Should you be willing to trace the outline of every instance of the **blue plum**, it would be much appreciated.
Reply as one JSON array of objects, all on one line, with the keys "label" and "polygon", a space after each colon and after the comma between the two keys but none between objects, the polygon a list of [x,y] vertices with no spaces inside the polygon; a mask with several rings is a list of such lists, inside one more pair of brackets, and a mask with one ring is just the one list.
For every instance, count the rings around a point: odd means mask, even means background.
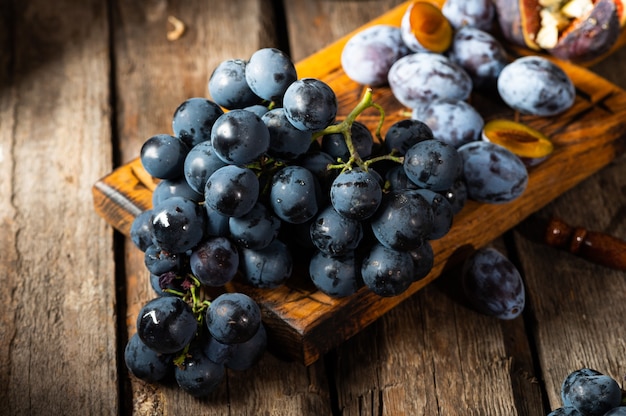
[{"label": "blue plum", "polygon": [[463,68],[443,55],[431,53],[413,53],[405,56],[396,61],[389,70],[388,79],[389,85],[394,96],[401,104],[413,109],[418,108],[431,101],[438,98],[447,98],[465,100],[469,97],[473,87],[471,78]]},{"label": "blue plum", "polygon": [[457,148],[464,144],[478,140],[481,138],[483,128],[485,124],[483,118],[477,110],[470,104],[465,101],[454,99],[436,99],[427,104],[422,108],[414,110],[412,118],[420,120],[430,127],[434,137]]},{"label": "blue plum", "polygon": [[387,25],[375,25],[357,33],[349,39],[342,50],[341,59],[342,68],[348,77],[360,84],[374,87],[387,84],[387,75],[390,67],[396,61],[410,52],[404,43],[398,27]]},{"label": "blue plum", "polygon": [[519,157],[503,147],[489,142],[477,141],[461,146],[458,150],[463,160],[463,172],[469,198],[479,202],[498,204],[510,202],[520,196],[526,188],[528,181],[528,172],[526,166]]},{"label": "blue plum", "polygon": [[512,262],[496,249],[488,247],[478,250],[466,259],[462,272],[462,283],[463,291],[468,301],[481,313],[505,320],[516,319],[522,312],[525,305],[525,291],[523,282],[519,272]]},{"label": "blue plum", "polygon": [[502,99],[512,108],[522,113],[540,116],[553,116],[565,112],[574,104],[576,96],[575,86],[566,72],[553,62],[544,57],[536,56],[526,56],[517,59],[505,66],[500,73],[497,83],[497,89]]}]

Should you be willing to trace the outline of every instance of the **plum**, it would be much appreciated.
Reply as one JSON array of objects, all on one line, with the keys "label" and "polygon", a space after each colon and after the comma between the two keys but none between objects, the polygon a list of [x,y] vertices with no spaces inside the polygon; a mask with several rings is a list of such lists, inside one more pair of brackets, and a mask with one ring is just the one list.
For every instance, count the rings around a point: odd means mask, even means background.
[{"label": "plum", "polygon": [[401,35],[404,42],[411,51],[418,52],[428,52],[443,53],[448,49],[452,41],[453,35],[453,28],[449,21],[439,8],[427,2],[415,1],[409,5],[401,21]]},{"label": "plum", "polygon": [[474,27],[486,31],[491,30],[493,24],[495,13],[495,9],[491,0],[446,0],[442,6],[442,12],[454,28],[458,30],[463,27]]},{"label": "plum", "polygon": [[385,85],[387,81],[387,74],[392,64],[401,57],[408,54],[409,50],[403,41],[399,28],[387,25],[375,25],[357,33],[349,39],[342,50],[341,59],[342,68],[349,78],[362,85],[377,86]]},{"label": "plum", "polygon": [[559,114],[570,108],[574,103],[576,95],[574,84],[567,74],[558,66],[546,58],[538,56],[525,56],[517,59],[505,66],[498,77],[497,88],[502,99],[512,108],[522,113],[540,116],[551,116]]},{"label": "plum", "polygon": [[440,54],[418,52],[406,56],[395,62],[389,70],[388,79],[391,90],[396,99],[402,104],[413,109],[419,108],[429,101],[439,98],[447,98],[465,100],[469,97],[473,87],[471,78],[463,68],[445,56]]},{"label": "plum", "polygon": [[526,167],[519,157],[504,147],[485,141],[477,141],[461,146],[458,150],[463,162],[463,172],[467,187],[468,197],[475,201],[494,204],[510,202],[520,196],[524,191],[528,182],[528,173]]},{"label": "plum", "polygon": [[455,34],[449,56],[452,61],[460,65],[469,74],[472,79],[474,88],[489,88],[495,86],[497,78],[501,71],[508,62],[507,54],[502,44],[493,36],[489,33],[480,29],[469,26],[465,26],[457,30]]},{"label": "plum", "polygon": [[435,138],[458,148],[462,145],[480,139],[484,123],[483,117],[480,114],[473,106],[465,101],[448,99],[437,99],[426,105],[422,111],[412,117],[421,119],[425,124],[429,126]]},{"label": "plum", "polygon": [[525,305],[525,290],[521,275],[513,263],[495,248],[487,247],[478,250],[466,259],[463,266],[462,275],[462,288],[467,299],[478,312],[504,320],[516,319],[522,312]]}]

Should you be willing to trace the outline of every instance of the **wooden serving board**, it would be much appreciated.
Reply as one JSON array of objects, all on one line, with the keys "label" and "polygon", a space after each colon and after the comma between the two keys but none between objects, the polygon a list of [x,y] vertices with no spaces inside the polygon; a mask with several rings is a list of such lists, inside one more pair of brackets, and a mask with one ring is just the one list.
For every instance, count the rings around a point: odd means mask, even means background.
[{"label": "wooden serving board", "polygon": [[[269,334],[271,349],[280,355],[310,365],[324,353],[355,334],[435,279],[448,267],[458,263],[472,250],[484,246],[563,193],[602,168],[623,152],[626,144],[626,92],[584,68],[565,62],[556,62],[569,74],[578,89],[575,104],[568,112],[557,117],[541,118],[516,114],[495,98],[472,96],[472,102],[487,119],[498,117],[517,119],[537,128],[551,138],[556,150],[547,160],[531,169],[528,187],[521,197],[510,203],[499,205],[487,205],[469,201],[455,219],[451,231],[443,238],[431,243],[436,254],[434,268],[427,277],[415,283],[401,297],[381,298],[364,288],[354,295],[343,299],[333,299],[316,290],[310,282],[304,265],[296,265],[293,276],[288,283],[277,289],[256,289],[237,283],[228,286],[227,290],[237,290],[248,294],[260,304]],[[155,184],[137,159],[117,169],[93,185],[94,208],[108,223],[127,236],[134,217],[144,210],[151,208],[151,190]],[[362,97],[364,89],[346,77],[340,66],[340,52],[351,34],[297,64],[298,77],[317,77],[330,85],[337,94],[340,117],[346,115]],[[393,97],[388,88],[380,88],[374,91],[376,102],[385,108],[386,115],[383,134],[390,124],[406,117],[406,110]],[[408,2],[369,23],[398,25]],[[377,113],[367,111],[358,119],[373,128],[378,121]]]}]

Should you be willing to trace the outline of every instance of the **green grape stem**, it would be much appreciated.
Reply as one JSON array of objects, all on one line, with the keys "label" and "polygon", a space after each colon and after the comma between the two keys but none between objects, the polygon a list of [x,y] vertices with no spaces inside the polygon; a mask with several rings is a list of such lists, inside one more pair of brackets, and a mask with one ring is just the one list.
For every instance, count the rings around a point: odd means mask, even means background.
[{"label": "green grape stem", "polygon": [[180,297],[189,304],[195,317],[199,324],[202,324],[204,319],[204,314],[206,310],[210,305],[211,301],[201,298],[199,291],[202,284],[196,277],[189,273],[186,277],[190,282],[189,288],[184,292],[173,289],[164,289],[163,291]]},{"label": "green grape stem", "polygon": [[343,136],[350,155],[347,162],[338,159],[337,164],[328,165],[328,169],[341,169],[342,171],[352,169],[355,165],[367,171],[371,164],[384,160],[390,160],[399,163],[403,163],[404,158],[401,156],[397,156],[392,153],[365,160],[360,156],[353,142],[351,132],[352,125],[359,115],[369,108],[375,108],[379,113],[379,120],[374,134],[379,141],[382,141],[382,135],[381,131],[385,118],[385,111],[381,106],[373,101],[373,89],[367,88],[362,98],[352,111],[348,114],[344,120],[337,124],[331,125],[313,135],[313,141],[325,135],[341,133]]}]

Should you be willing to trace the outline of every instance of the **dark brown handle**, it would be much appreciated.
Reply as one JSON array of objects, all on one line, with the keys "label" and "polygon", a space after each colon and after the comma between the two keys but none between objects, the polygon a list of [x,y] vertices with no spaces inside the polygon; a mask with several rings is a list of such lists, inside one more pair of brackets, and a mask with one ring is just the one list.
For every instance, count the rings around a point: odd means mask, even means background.
[{"label": "dark brown handle", "polygon": [[552,218],[549,223],[546,231],[545,238],[547,244],[559,248],[564,249],[576,255],[593,262],[609,267],[620,270],[626,270],[626,241],[602,232],[590,231],[580,227],[573,227],[558,218]]}]

